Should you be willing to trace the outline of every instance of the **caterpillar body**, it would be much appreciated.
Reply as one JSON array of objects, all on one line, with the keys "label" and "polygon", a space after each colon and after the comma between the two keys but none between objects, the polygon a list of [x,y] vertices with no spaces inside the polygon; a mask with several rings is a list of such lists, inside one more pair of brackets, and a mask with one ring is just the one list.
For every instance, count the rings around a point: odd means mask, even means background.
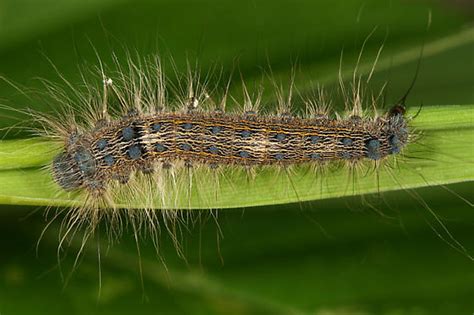
[{"label": "caterpillar body", "polygon": [[212,168],[228,165],[247,167],[259,165],[293,165],[341,160],[357,161],[362,159],[379,160],[400,152],[408,141],[408,126],[403,116],[404,110],[400,105],[383,116],[374,118],[364,118],[357,116],[352,116],[346,119],[332,119],[324,115],[313,118],[302,118],[283,116],[261,116],[254,113],[235,114],[192,112],[159,112],[152,114],[146,114],[133,111],[124,117],[113,121],[100,121],[94,129],[80,134],[75,132],[69,135],[65,143],[64,151],[57,155],[53,163],[53,178],[64,190],[85,189],[91,194],[102,195],[110,181],[115,179],[125,185],[133,171],[148,173],[155,171],[157,162],[166,168],[177,164],[182,165],[204,164]]}]

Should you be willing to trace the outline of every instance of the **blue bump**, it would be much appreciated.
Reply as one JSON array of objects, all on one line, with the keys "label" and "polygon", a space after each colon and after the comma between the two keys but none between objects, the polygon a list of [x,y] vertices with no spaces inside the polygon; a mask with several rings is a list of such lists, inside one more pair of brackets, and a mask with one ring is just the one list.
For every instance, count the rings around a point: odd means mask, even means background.
[{"label": "blue bump", "polygon": [[189,151],[191,150],[191,146],[189,144],[185,143],[184,144],[180,144],[179,146],[181,150],[185,151]]},{"label": "blue bump", "polygon": [[344,159],[350,159],[351,157],[351,153],[346,151],[342,151],[344,152],[341,152],[340,156]]},{"label": "blue bump", "polygon": [[133,145],[132,145],[128,148],[127,153],[130,159],[135,160],[141,157],[142,153],[141,145],[135,144]]},{"label": "blue bump", "polygon": [[390,150],[390,154],[397,154],[401,152],[401,151],[400,147],[393,146]]},{"label": "blue bump", "polygon": [[251,131],[247,130],[242,130],[244,131],[240,131],[242,132],[240,133],[243,138],[247,138],[250,137],[251,133]]},{"label": "blue bump", "polygon": [[321,155],[318,153],[312,153],[309,155],[311,159],[317,160],[321,159]]},{"label": "blue bump", "polygon": [[353,140],[349,138],[343,138],[341,141],[341,143],[345,146],[349,146],[353,144]]},{"label": "blue bump", "polygon": [[209,152],[213,154],[217,154],[219,153],[219,149],[215,146],[210,146],[208,150],[209,150]]},{"label": "blue bump", "polygon": [[389,152],[391,153],[389,154],[395,154],[400,153],[401,149],[400,150],[401,143],[399,137],[396,135],[391,135],[388,140],[391,147]]},{"label": "blue bump", "polygon": [[310,135],[310,139],[312,144],[316,144],[320,141],[320,137],[315,135],[312,135],[311,137]]},{"label": "blue bump", "polygon": [[159,152],[163,152],[167,150],[167,149],[163,144],[157,143],[155,146],[156,151]]},{"label": "blue bump", "polygon": [[109,142],[105,139],[99,139],[99,141],[97,143],[97,148],[100,150],[104,150],[106,147],[108,143]]},{"label": "blue bump", "polygon": [[284,134],[278,134],[274,137],[279,141],[283,141],[286,137],[286,135]]},{"label": "blue bump", "polygon": [[60,153],[54,158],[53,165],[53,175],[56,182],[63,188],[68,191],[74,190],[82,185],[82,177],[75,167],[71,167],[72,159],[70,155],[65,153]]},{"label": "blue bump", "polygon": [[107,166],[112,166],[114,164],[115,160],[113,156],[109,154],[103,157],[104,161],[105,162]]},{"label": "blue bump", "polygon": [[380,146],[380,141],[376,139],[371,139],[366,142],[366,147],[369,149],[378,149]]},{"label": "blue bump", "polygon": [[219,126],[214,126],[212,127],[211,128],[211,132],[214,134],[219,134],[217,133],[221,132],[222,128]]},{"label": "blue bump", "polygon": [[381,158],[380,149],[380,141],[376,139],[373,139],[366,141],[367,155],[367,157],[373,160],[377,160]]},{"label": "blue bump", "polygon": [[74,156],[74,158],[77,163],[79,168],[84,174],[89,176],[95,173],[95,162],[93,157],[91,153],[83,147],[79,147],[76,152]]},{"label": "blue bump", "polygon": [[274,158],[277,160],[283,160],[284,158],[284,154],[280,153],[278,153],[274,155]]},{"label": "blue bump", "polygon": [[398,146],[400,143],[399,137],[396,135],[392,135],[389,137],[389,141],[390,145],[393,145]]},{"label": "blue bump", "polygon": [[133,128],[129,126],[130,127],[125,127],[122,131],[122,136],[125,141],[129,141],[133,139],[135,136],[135,132]]},{"label": "blue bump", "polygon": [[191,123],[185,123],[181,126],[186,130],[191,130],[193,126]]},{"label": "blue bump", "polygon": [[156,132],[160,131],[160,130],[162,126],[162,124],[160,123],[154,123],[152,126],[152,130]]},{"label": "blue bump", "polygon": [[75,155],[74,156],[75,161],[81,163],[79,162],[87,161],[92,158],[90,154],[87,150],[82,147],[79,147]]},{"label": "blue bump", "polygon": [[248,158],[250,156],[249,152],[245,151],[241,151],[238,153],[240,157],[244,158]]}]

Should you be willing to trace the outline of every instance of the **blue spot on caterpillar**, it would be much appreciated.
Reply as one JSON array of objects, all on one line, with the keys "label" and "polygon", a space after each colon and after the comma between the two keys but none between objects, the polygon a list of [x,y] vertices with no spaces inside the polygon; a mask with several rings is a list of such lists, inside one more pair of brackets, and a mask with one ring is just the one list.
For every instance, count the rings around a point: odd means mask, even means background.
[{"label": "blue spot on caterpillar", "polygon": [[55,179],[58,184],[64,189],[68,191],[75,189],[81,186],[83,181],[82,176],[77,167],[73,163],[70,155],[66,153],[61,153],[56,156],[53,161],[53,172],[55,175]]},{"label": "blue spot on caterpillar", "polygon": [[152,130],[156,132],[160,131],[161,127],[161,124],[159,123],[154,123],[152,126]]},{"label": "blue spot on caterpillar", "polygon": [[167,149],[163,144],[159,143],[158,142],[155,146],[156,151],[159,152],[163,152],[167,150]]},{"label": "blue spot on caterpillar", "polygon": [[209,150],[209,152],[213,154],[217,154],[219,151],[219,149],[215,146],[210,146],[208,150]]},{"label": "blue spot on caterpillar", "polygon": [[132,127],[128,126],[129,127],[125,127],[122,131],[122,136],[124,141],[129,141],[136,137],[135,131]]},{"label": "blue spot on caterpillar", "polygon": [[278,153],[274,155],[274,158],[277,160],[283,160],[285,158],[283,154],[282,153]]},{"label": "blue spot on caterpillar", "polygon": [[285,134],[278,134],[274,137],[279,141],[283,141],[285,138]]},{"label": "blue spot on caterpillar", "polygon": [[94,175],[96,169],[95,162],[95,158],[90,151],[85,148],[85,147],[82,146],[78,148],[77,149],[74,155],[74,159],[78,168],[85,176],[89,176]]},{"label": "blue spot on caterpillar", "polygon": [[377,139],[371,139],[366,142],[367,153],[367,157],[370,159],[374,160],[378,160],[381,158],[380,151],[380,141]]},{"label": "blue spot on caterpillar", "polygon": [[246,138],[250,137],[251,133],[252,132],[248,130],[244,130],[240,133],[242,137],[242,138]]},{"label": "blue spot on caterpillar", "polygon": [[219,134],[217,133],[221,132],[222,128],[218,126],[214,126],[211,128],[211,132],[214,134]]},{"label": "blue spot on caterpillar", "polygon": [[99,139],[99,141],[97,143],[97,148],[100,150],[104,150],[106,148],[108,141],[105,139]]},{"label": "blue spot on caterpillar", "polygon": [[318,136],[313,136],[315,135],[311,136],[310,135],[310,139],[312,144],[316,144],[320,141],[320,137]]},{"label": "blue spot on caterpillar", "polygon": [[184,123],[182,127],[186,130],[191,130],[193,126],[191,123]]},{"label": "blue spot on caterpillar", "polygon": [[240,151],[239,154],[240,157],[245,158],[247,158],[251,155],[246,151]]},{"label": "blue spot on caterpillar", "polygon": [[343,138],[341,141],[344,146],[348,146],[352,145],[353,141],[352,139],[348,138]]},{"label": "blue spot on caterpillar", "polygon": [[135,160],[139,159],[142,155],[142,148],[139,144],[135,144],[131,146],[128,149],[127,153],[129,158],[133,160]]},{"label": "blue spot on caterpillar", "polygon": [[107,166],[112,166],[114,164],[115,160],[113,156],[109,154],[105,156],[104,159],[105,162]]},{"label": "blue spot on caterpillar", "polygon": [[181,150],[185,151],[189,151],[191,150],[191,146],[189,144],[185,143],[181,144],[179,146]]}]

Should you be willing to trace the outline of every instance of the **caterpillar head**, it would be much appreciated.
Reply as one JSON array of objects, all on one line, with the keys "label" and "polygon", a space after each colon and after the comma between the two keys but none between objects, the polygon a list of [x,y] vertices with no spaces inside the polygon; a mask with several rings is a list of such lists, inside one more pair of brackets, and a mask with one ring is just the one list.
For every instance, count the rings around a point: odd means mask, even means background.
[{"label": "caterpillar head", "polygon": [[389,117],[398,116],[404,116],[406,112],[406,109],[404,105],[403,104],[399,104],[395,105],[388,111]]}]

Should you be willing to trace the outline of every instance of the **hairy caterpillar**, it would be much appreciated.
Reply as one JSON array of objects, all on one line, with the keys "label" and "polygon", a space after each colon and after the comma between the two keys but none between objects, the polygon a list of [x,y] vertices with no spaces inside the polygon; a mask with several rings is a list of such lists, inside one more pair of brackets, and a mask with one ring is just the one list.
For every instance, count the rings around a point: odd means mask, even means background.
[{"label": "hairy caterpillar", "polygon": [[[408,125],[404,104],[406,96],[386,112],[370,111],[364,108],[375,104],[377,98],[364,96],[360,78],[352,82],[353,93],[345,96],[346,113],[332,113],[324,92],[320,90],[317,98],[303,99],[306,106],[304,114],[295,114],[291,85],[288,99],[277,92],[278,106],[276,113],[263,112],[259,95],[253,98],[244,85],[244,100],[229,110],[229,98],[226,91],[218,103],[204,82],[199,82],[199,75],[188,71],[184,86],[166,88],[167,81],[160,62],[156,59],[141,67],[130,62],[129,69],[109,78],[102,69],[103,91],[90,90],[91,95],[84,96],[79,112],[66,110],[60,119],[43,115],[38,119],[44,126],[41,135],[55,141],[62,148],[47,168],[61,193],[68,192],[80,197],[83,204],[68,212],[66,232],[85,225],[92,232],[104,217],[113,234],[120,234],[123,212],[127,213],[127,220],[139,220],[132,224],[137,229],[145,225],[153,231],[157,230],[157,203],[161,209],[167,223],[179,221],[179,209],[193,207],[192,201],[182,203],[200,189],[199,185],[208,185],[217,192],[219,181],[230,173],[243,171],[250,180],[266,169],[279,169],[288,172],[298,168],[307,168],[309,176],[320,177],[325,169],[341,163],[355,170],[365,165],[378,168],[399,155],[414,136]],[[145,206],[135,210],[137,202]],[[210,177],[207,181],[196,177]],[[341,85],[342,92],[346,94],[345,87]]]},{"label": "hairy caterpillar", "polygon": [[[313,118],[301,118],[286,116],[257,115],[254,111],[241,114],[226,114],[220,111],[210,112],[195,112],[194,108],[186,111],[133,111],[116,120],[99,120],[93,129],[83,132],[73,131],[67,135],[63,152],[56,156],[53,163],[53,178],[66,191],[85,189],[90,196],[103,197],[106,193],[112,179],[126,185],[132,172],[140,171],[146,174],[151,173],[158,169],[162,172],[171,167],[191,167],[195,164],[200,164],[215,168],[229,165],[233,166],[248,167],[266,165],[293,165],[344,160],[356,162],[363,159],[368,159],[376,161],[401,152],[408,140],[408,130],[406,121],[403,115],[405,111],[403,105],[396,105],[384,116],[372,118],[362,117],[355,115],[342,119],[331,118],[326,114],[319,113]],[[160,108],[166,104],[154,104]]]},{"label": "hairy caterpillar", "polygon": [[[326,171],[336,166],[344,165],[352,171],[370,175],[367,170],[374,170],[376,180],[380,168],[386,165],[391,166],[398,157],[402,157],[404,148],[415,139],[417,134],[409,125],[411,117],[405,117],[405,99],[413,86],[414,80],[405,95],[386,112],[365,109],[370,106],[377,107],[377,96],[366,95],[361,78],[353,77],[349,92],[342,82],[340,86],[346,108],[346,112],[334,113],[329,110],[329,101],[322,90],[317,98],[302,98],[307,107],[304,114],[295,114],[291,85],[288,99],[277,92],[278,106],[276,113],[267,113],[261,110],[260,94],[252,98],[244,85],[244,101],[235,101],[241,107],[230,111],[230,103],[227,91],[219,102],[215,101],[215,91],[199,80],[199,75],[189,71],[186,75],[184,89],[179,81],[177,88],[168,81],[158,59],[145,65],[130,63],[128,68],[110,76],[102,69],[100,73],[104,83],[100,89],[90,88],[89,94],[80,94],[79,111],[63,108],[60,118],[39,114],[36,118],[43,126],[39,133],[57,144],[62,148],[46,169],[54,181],[59,195],[69,194],[81,203],[74,209],[66,209],[61,244],[80,229],[86,229],[85,241],[94,234],[100,222],[105,222],[110,237],[121,234],[125,225],[131,225],[135,235],[151,234],[156,243],[160,228],[159,215],[163,216],[166,230],[176,239],[177,227],[190,212],[181,210],[194,207],[192,195],[200,192],[200,185],[208,185],[217,192],[222,179],[233,173],[242,171],[251,180],[267,169],[274,169],[289,177],[295,169],[306,168],[317,184]],[[210,206],[203,208],[215,209],[210,201]],[[218,193],[211,198],[219,199]]]}]

